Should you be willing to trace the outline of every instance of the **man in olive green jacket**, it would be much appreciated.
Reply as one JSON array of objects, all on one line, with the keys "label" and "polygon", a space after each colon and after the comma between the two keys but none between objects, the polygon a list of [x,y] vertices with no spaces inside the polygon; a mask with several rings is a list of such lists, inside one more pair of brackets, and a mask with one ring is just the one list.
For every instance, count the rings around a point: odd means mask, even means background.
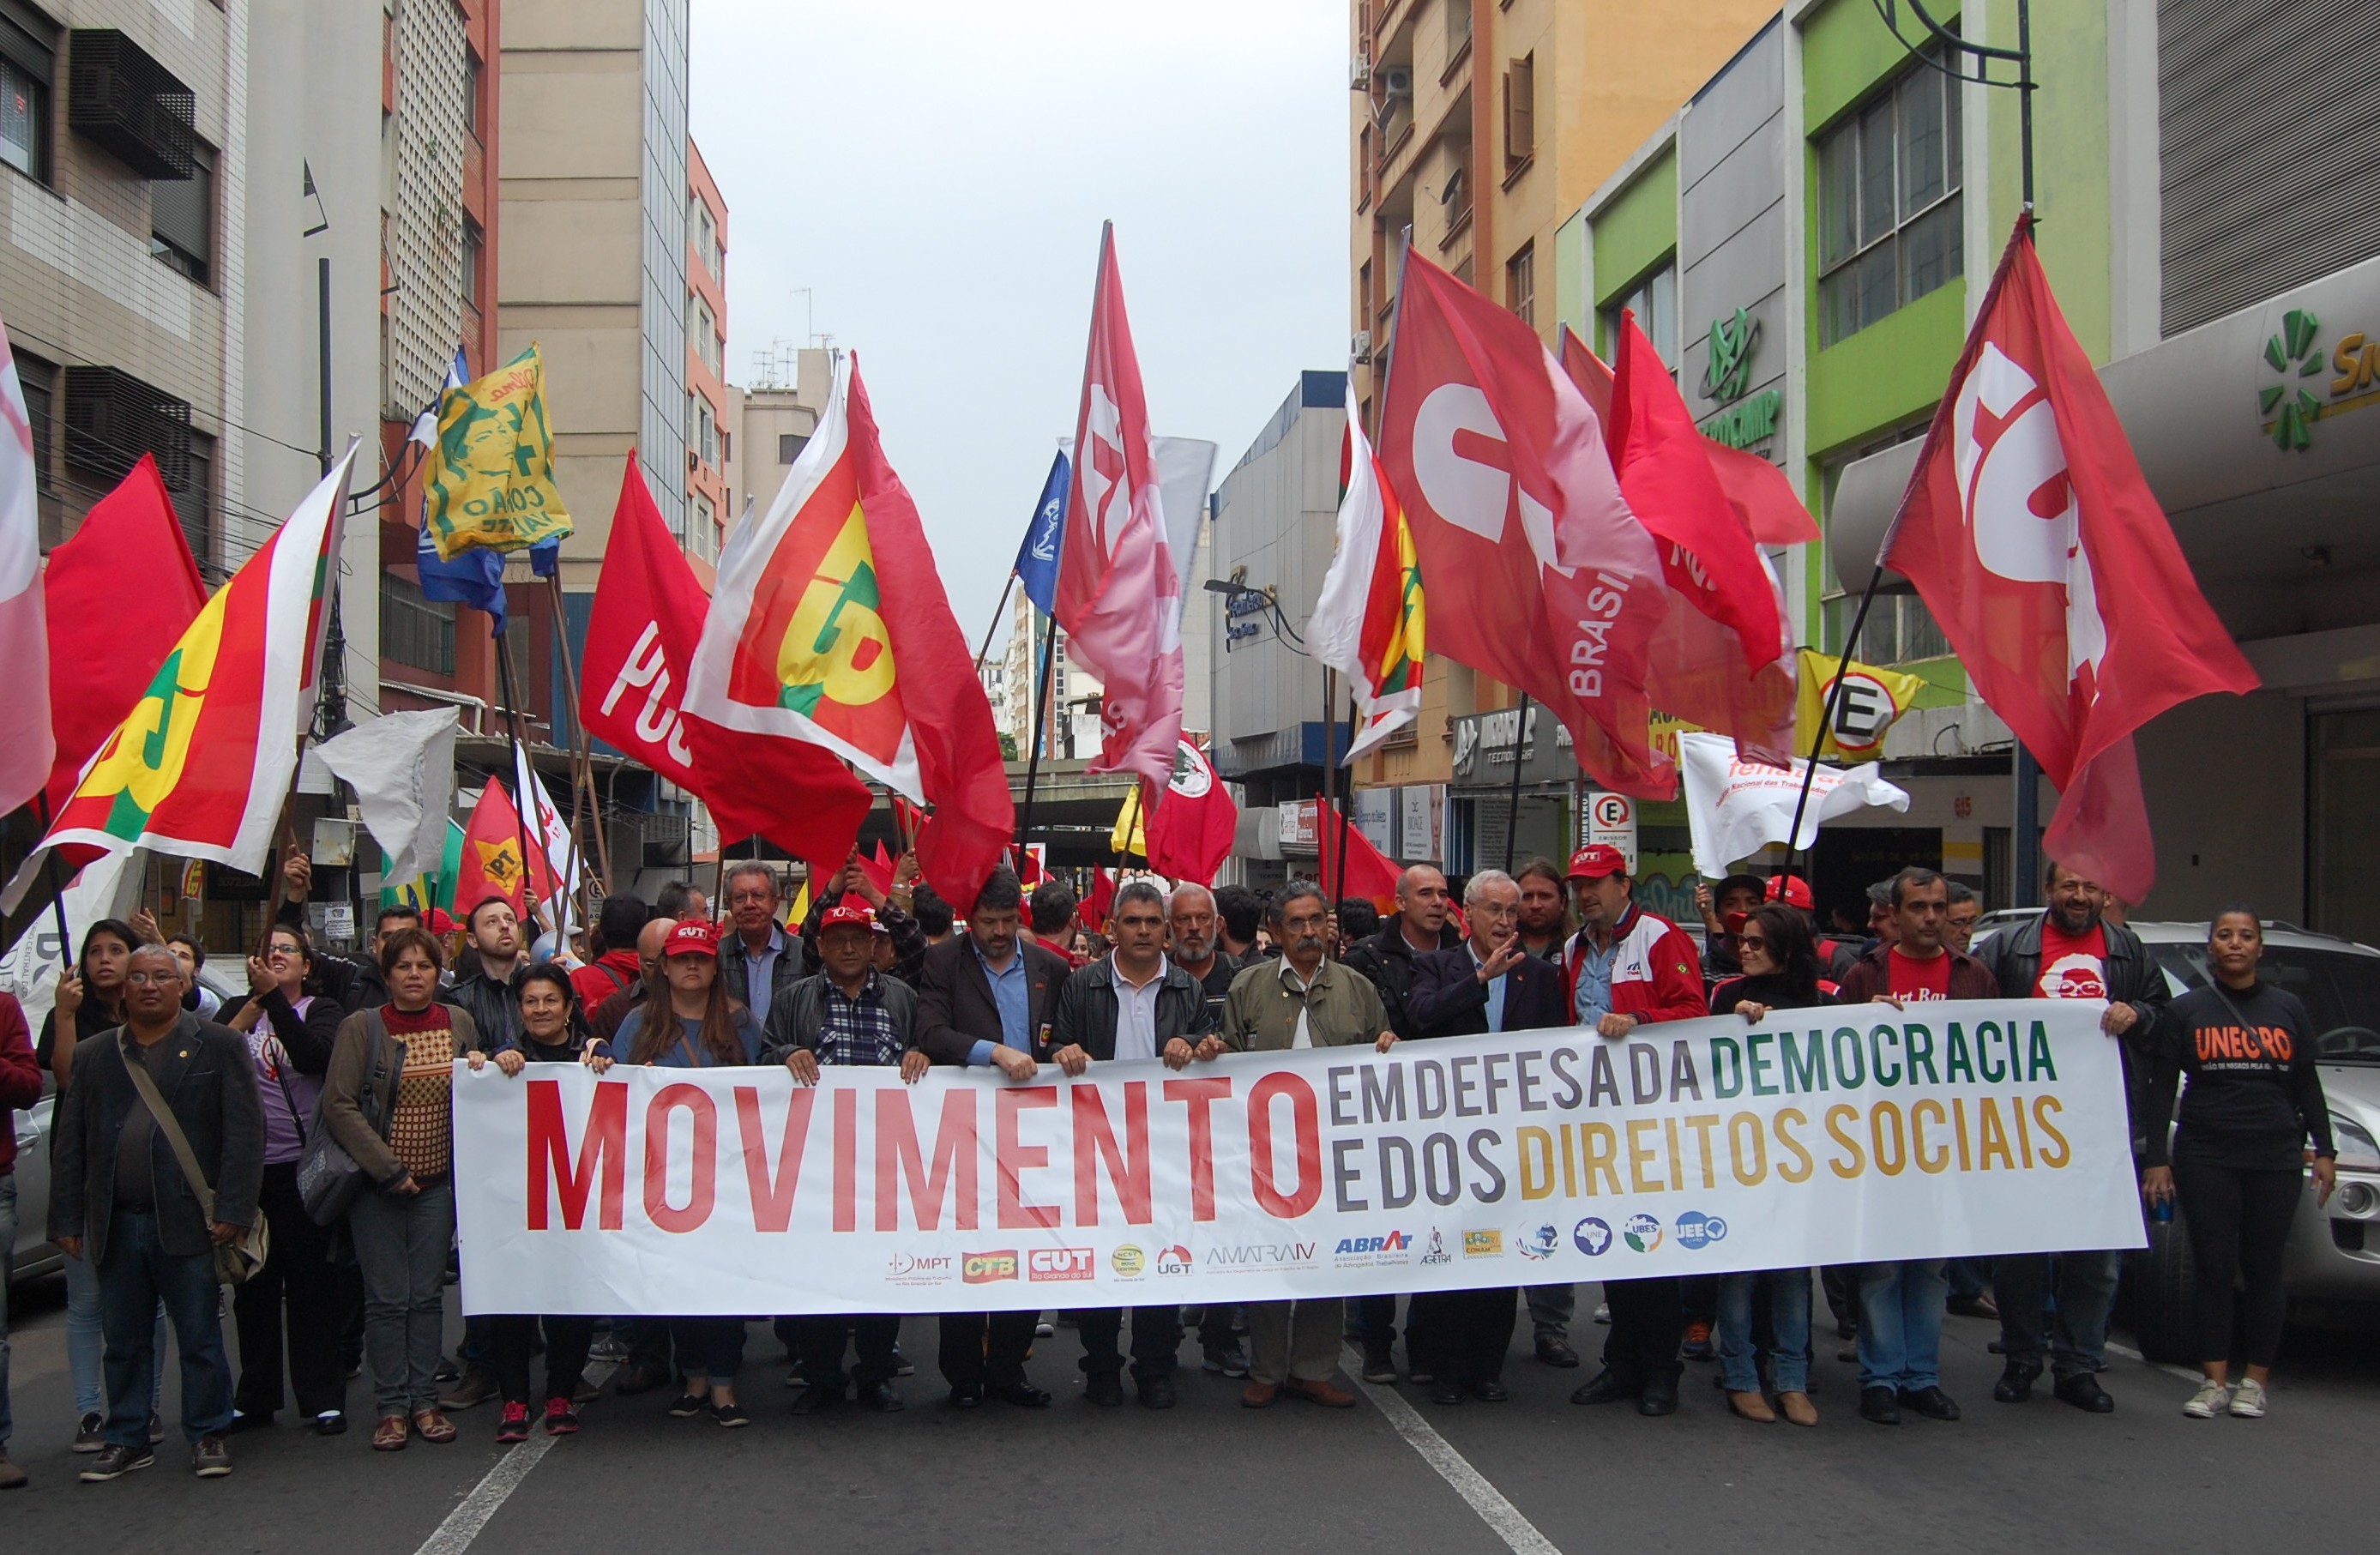
[{"label": "man in olive green jacket", "polygon": [[[1330,909],[1321,891],[1310,882],[1293,881],[1276,894],[1269,910],[1273,939],[1282,952],[1278,960],[1259,960],[1235,976],[1225,1000],[1222,1042],[1238,1052],[1371,1044],[1382,1053],[1396,1042],[1378,992],[1370,981],[1343,964],[1326,960]],[[1345,1321],[1344,1299],[1248,1302],[1245,1312],[1251,1348],[1250,1380],[1241,1401],[1249,1408],[1268,1407],[1284,1391],[1329,1407],[1352,1407],[1354,1395],[1330,1382]]]}]

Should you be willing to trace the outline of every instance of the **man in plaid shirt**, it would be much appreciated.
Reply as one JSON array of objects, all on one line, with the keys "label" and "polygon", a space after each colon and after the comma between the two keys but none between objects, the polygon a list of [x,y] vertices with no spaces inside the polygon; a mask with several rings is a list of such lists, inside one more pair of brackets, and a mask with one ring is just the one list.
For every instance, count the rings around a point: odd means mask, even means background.
[{"label": "man in plaid shirt", "polygon": [[[784,1063],[797,1084],[818,1085],[822,1066],[899,1066],[905,1082],[913,1084],[928,1071],[929,1060],[913,1044],[918,999],[908,985],[872,967],[872,935],[878,931],[873,912],[848,894],[823,914],[817,941],[823,972],[791,983],[772,1002],[765,1030],[767,1057]],[[793,1407],[797,1415],[819,1413],[844,1402],[847,1386],[856,1382],[859,1402],[879,1412],[897,1412],[905,1406],[893,1383],[900,1319],[891,1315],[810,1316],[795,1319],[795,1342],[802,1372],[811,1384]],[[847,1331],[858,1363],[847,1375],[844,1367]]]}]

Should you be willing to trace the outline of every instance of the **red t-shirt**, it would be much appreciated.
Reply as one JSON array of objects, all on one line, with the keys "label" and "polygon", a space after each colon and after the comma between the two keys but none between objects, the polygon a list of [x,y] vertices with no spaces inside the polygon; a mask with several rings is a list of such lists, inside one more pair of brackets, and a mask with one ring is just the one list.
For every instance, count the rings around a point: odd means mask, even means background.
[{"label": "red t-shirt", "polygon": [[2106,936],[2102,926],[2095,923],[2081,936],[2068,936],[2052,922],[2044,921],[2038,981],[2029,993],[2042,998],[2105,1000],[2107,996]]},{"label": "red t-shirt", "polygon": [[1947,950],[1930,958],[1912,958],[1896,947],[1888,953],[1889,990],[1894,995],[1906,999],[1923,1001],[1942,1001],[1948,999],[1952,959]]}]

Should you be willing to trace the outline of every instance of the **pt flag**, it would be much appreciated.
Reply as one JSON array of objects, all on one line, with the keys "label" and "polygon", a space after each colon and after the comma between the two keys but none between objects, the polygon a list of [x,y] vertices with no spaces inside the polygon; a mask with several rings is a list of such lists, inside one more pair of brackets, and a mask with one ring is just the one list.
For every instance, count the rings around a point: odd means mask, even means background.
[{"label": "pt flag", "polygon": [[208,859],[261,876],[299,756],[298,742],[312,714],[354,451],[353,443],[334,468],[195,617],[127,717],[88,764],[74,792],[0,903],[14,909],[46,848],[79,844],[111,854],[140,846],[157,852]]},{"label": "pt flag", "polygon": [[1052,615],[1067,632],[1069,654],[1103,685],[1104,747],[1089,771],[1130,771],[1160,787],[1170,782],[1181,726],[1185,674],[1181,639],[1182,569],[1172,552],[1139,368],[1126,313],[1111,227],[1103,229],[1085,377],[1074,443],[1075,457]]},{"label": "pt flag", "polygon": [[625,460],[621,490],[589,616],[584,656],[579,715],[593,735],[699,796],[714,814],[723,844],[760,834],[813,864],[840,866],[872,800],[869,792],[833,755],[820,747],[721,728],[685,712],[686,687],[710,601],[650,497],[633,450]]},{"label": "pt flag", "polygon": [[[165,659],[207,602],[207,591],[152,456],[145,454],[124,480],[89,511],[80,528],[49,555],[43,581],[48,627],[50,707],[57,753],[46,785],[50,808],[55,816],[70,798],[85,764],[133,711]],[[140,609],[124,610],[126,600],[140,600]]]},{"label": "pt flag", "polygon": [[2021,216],[1940,404],[1880,559],[1916,586],[1986,703],[2005,720],[2062,794],[2057,816],[2043,840],[2048,855],[2132,903],[2143,899],[2155,881],[2155,855],[2130,741],[2136,728],[2176,704],[2209,692],[2253,690],[2258,679],[2203,597],[2089,359],[2060,314],[2033,246],[2030,216]]},{"label": "pt flag", "polygon": [[542,361],[534,343],[519,356],[480,380],[450,389],[443,395],[436,442],[428,461],[424,522],[440,557],[447,562],[474,546],[503,553],[560,540],[572,532],[572,522],[552,478],[552,433],[542,392]]},{"label": "pt flag", "polygon": [[1155,1061],[1101,1063],[1018,1087],[984,1069],[938,1065],[911,1086],[892,1068],[827,1065],[815,1087],[797,1085],[783,1066],[698,1069],[453,1066],[455,1168],[465,1312],[752,1314],[1072,1309],[1328,1297],[2143,1245],[2119,1045],[2097,1031],[2098,1006],[2077,1001],[2011,1001],[1867,1008],[1855,1026],[1804,1011],[1677,1022],[1611,1042],[1578,1028],[1346,1048],[1227,1054],[1175,1073]]},{"label": "pt flag", "polygon": [[1349,763],[1416,718],[1421,703],[1426,646],[1425,593],[1410,528],[1361,425],[1360,409],[1349,388],[1335,553],[1305,633],[1315,656],[1345,676],[1357,703],[1359,728],[1343,759]]},{"label": "pt flag", "polygon": [[1657,548],[1622,497],[1597,412],[1528,325],[1409,249],[1397,305],[1396,346],[1380,419],[1380,463],[1411,526],[1421,572],[1432,590],[1429,648],[1531,695],[1570,729],[1582,766],[1603,786],[1639,796],[1666,798],[1674,791],[1675,768],[1648,745],[1647,660],[1667,605]]},{"label": "pt flag", "polygon": [[56,755],[53,726],[38,513],[38,462],[30,419],[5,326],[0,326],[0,418],[7,423],[0,437],[0,660],[15,677],[10,696],[0,703],[0,813],[13,810],[42,792]]},{"label": "pt flag", "polygon": [[[491,775],[486,782],[465,832],[454,889],[454,913],[466,923],[475,906],[492,897],[501,897],[509,902],[523,923],[529,919],[521,843],[522,827],[518,812],[501,779]],[[546,874],[535,883],[540,900],[549,895],[552,880]]]},{"label": "pt flag", "polygon": [[718,584],[691,668],[689,711],[725,730],[822,747],[931,810],[916,844],[921,872],[949,902],[969,905],[1000,859],[1015,819],[990,705],[947,599],[915,504],[885,458],[854,353],[839,358],[825,414],[764,516],[739,528],[720,558]]}]

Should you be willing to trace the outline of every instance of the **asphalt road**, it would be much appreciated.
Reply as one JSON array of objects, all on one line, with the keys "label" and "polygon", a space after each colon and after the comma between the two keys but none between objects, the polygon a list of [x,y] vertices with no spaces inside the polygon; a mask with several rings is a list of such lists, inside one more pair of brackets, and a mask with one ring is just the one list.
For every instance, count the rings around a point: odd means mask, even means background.
[{"label": "asphalt road", "polygon": [[[1856,1417],[1853,1369],[1822,1339],[1812,1390],[1824,1419],[1816,1430],[1752,1426],[1727,1414],[1708,1364],[1689,1364],[1682,1411],[1664,1421],[1566,1401],[1585,1372],[1550,1370],[1515,1350],[1508,1404],[1434,1408],[1413,1387],[1374,1390],[1351,1412],[1286,1402],[1260,1414],[1238,1406],[1239,1384],[1200,1372],[1195,1339],[1186,1341],[1176,1411],[1101,1410],[1081,1402],[1069,1329],[1039,1343],[1032,1373],[1060,1396],[1050,1411],[949,1411],[932,1367],[933,1320],[909,1319],[903,1349],[927,1363],[904,1384],[907,1413],[792,1418],[777,1344],[754,1327],[741,1393],[756,1422],[742,1432],[667,1417],[665,1391],[587,1405],[581,1436],[505,1452],[493,1445],[494,1404],[457,1414],[461,1441],[388,1455],[370,1452],[368,1388],[349,1384],[359,1427],[325,1441],[292,1425],[233,1439],[237,1472],[222,1482],[191,1478],[176,1431],[152,1470],[103,1487],[75,1483],[60,1282],[18,1291],[12,1454],[34,1482],[0,1500],[8,1551],[242,1550],[312,1555],[436,1555],[803,1547],[893,1551],[964,1549],[993,1555],[1114,1549],[1503,1552],[1888,1546],[1897,1551],[2206,1550],[2371,1548],[2370,1431],[2380,1392],[2380,1334],[2371,1326],[2292,1330],[2267,1419],[2191,1422],[2178,1412],[2191,1383],[2135,1359],[2116,1358],[2103,1380],[2119,1403],[2113,1416],[2090,1417],[2039,1394],[2022,1408],[1992,1403],[1994,1324],[1951,1318],[1944,1341],[1946,1385],[1966,1408],[1963,1422],[1877,1427]],[[1599,1344],[1588,1287],[1575,1340]]]}]

